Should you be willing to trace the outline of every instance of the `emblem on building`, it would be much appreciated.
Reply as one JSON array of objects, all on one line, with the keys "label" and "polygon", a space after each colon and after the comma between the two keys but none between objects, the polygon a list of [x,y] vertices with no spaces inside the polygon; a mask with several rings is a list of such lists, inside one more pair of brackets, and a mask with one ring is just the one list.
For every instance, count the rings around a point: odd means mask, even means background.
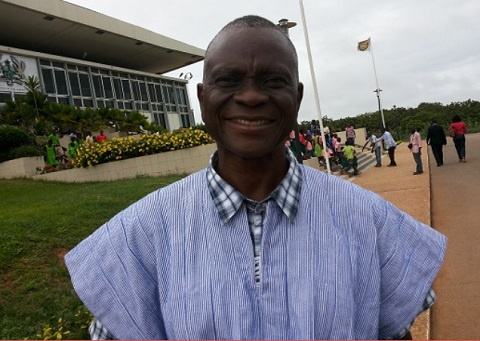
[{"label": "emblem on building", "polygon": [[26,77],[24,73],[26,66],[25,62],[20,60],[14,56],[10,54],[9,58],[3,58],[3,54],[0,54],[0,63],[1,67],[0,80],[3,80],[10,86],[16,83],[22,86]]}]

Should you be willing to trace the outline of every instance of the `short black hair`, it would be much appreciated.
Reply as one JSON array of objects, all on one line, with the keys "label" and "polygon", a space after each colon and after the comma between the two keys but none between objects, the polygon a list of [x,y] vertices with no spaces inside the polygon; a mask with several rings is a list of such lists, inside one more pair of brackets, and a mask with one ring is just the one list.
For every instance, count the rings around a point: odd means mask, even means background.
[{"label": "short black hair", "polygon": [[204,75],[206,70],[206,62],[209,56],[213,44],[217,38],[219,36],[223,33],[233,29],[246,28],[266,28],[274,30],[280,32],[291,49],[294,57],[295,66],[295,70],[297,70],[297,78],[298,76],[298,58],[295,46],[294,45],[288,36],[279,26],[275,24],[271,21],[265,18],[255,15],[245,15],[247,16],[240,17],[226,24],[215,36],[211,41],[208,46],[205,53],[204,62]]},{"label": "short black hair", "polygon": [[453,122],[460,122],[461,120],[460,116],[458,115],[454,115],[452,119]]}]

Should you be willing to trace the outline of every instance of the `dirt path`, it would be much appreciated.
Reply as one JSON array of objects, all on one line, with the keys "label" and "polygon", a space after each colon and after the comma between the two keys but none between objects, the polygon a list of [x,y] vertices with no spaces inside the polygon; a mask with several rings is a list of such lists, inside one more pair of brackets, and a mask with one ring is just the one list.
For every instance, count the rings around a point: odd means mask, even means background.
[{"label": "dirt path", "polygon": [[466,136],[466,155],[467,163],[459,163],[452,140],[448,137],[448,143],[444,150],[444,166],[438,167],[430,154],[432,206],[432,225],[448,237],[448,246],[445,262],[439,275],[434,285],[438,297],[431,313],[431,339],[480,339],[480,228],[479,224],[480,212],[480,159],[479,155],[480,145],[480,134],[472,134]]}]

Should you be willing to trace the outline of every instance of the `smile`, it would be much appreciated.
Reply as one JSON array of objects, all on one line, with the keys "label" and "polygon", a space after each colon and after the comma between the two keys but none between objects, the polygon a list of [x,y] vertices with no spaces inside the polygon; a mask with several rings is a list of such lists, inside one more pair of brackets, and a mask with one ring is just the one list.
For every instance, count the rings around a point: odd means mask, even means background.
[{"label": "smile", "polygon": [[238,119],[234,119],[233,122],[244,125],[253,126],[258,126],[268,124],[271,122],[267,120],[248,120]]}]

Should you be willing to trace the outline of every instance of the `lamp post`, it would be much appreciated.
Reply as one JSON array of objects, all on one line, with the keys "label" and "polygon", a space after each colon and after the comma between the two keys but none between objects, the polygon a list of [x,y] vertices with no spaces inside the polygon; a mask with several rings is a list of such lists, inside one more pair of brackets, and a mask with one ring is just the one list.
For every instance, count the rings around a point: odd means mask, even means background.
[{"label": "lamp post", "polygon": [[386,126],[383,111],[381,106],[380,93],[382,90],[378,88],[372,92],[376,92],[377,99],[378,101],[378,105],[379,111],[381,115],[382,123],[383,128],[386,128]]},{"label": "lamp post", "polygon": [[[303,163],[303,160],[301,152],[299,137],[299,134],[298,117],[295,121],[293,129],[295,133],[295,147],[297,161],[301,164]],[[283,32],[284,32],[287,37],[289,37],[289,29],[296,26],[297,25],[295,22],[291,22],[287,19],[280,19],[278,23],[278,25]]]}]

